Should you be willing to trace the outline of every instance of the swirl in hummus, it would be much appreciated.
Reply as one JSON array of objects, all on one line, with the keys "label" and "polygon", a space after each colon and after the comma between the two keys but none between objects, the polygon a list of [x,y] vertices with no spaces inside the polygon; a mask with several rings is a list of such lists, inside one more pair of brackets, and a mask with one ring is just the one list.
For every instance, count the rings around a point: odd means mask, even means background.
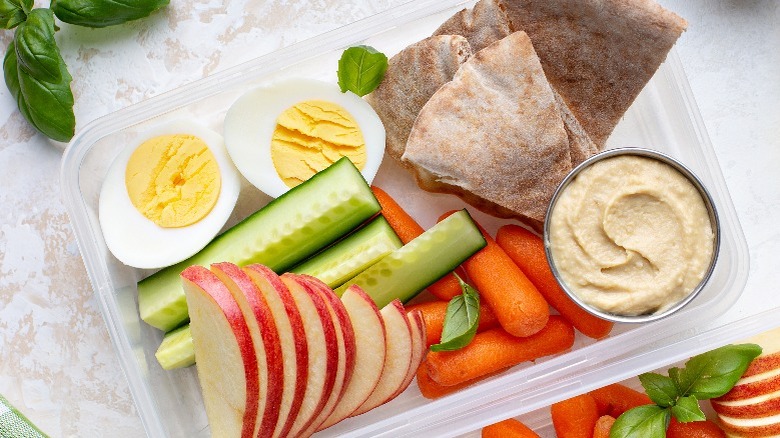
[{"label": "swirl in hummus", "polygon": [[661,312],[683,299],[694,290],[703,278],[710,265],[714,249],[714,231],[707,208],[699,191],[686,177],[669,165],[652,158],[628,155],[621,155],[603,159],[582,170],[561,193],[552,212],[549,235],[551,254],[558,273],[569,289],[585,303],[604,312],[622,315],[637,315]]}]

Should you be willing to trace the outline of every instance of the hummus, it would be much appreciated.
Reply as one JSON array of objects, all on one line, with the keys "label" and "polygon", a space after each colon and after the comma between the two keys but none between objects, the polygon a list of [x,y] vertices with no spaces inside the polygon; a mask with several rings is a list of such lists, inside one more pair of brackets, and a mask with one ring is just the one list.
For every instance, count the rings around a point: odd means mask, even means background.
[{"label": "hummus", "polygon": [[704,200],[698,190],[685,176],[669,165],[651,158],[621,154],[598,161],[579,173],[561,193],[551,214],[549,229],[550,250],[557,271],[570,290],[585,303],[604,312],[622,315],[637,315],[662,312],[689,295],[700,283],[709,267],[714,252],[714,232]]}]

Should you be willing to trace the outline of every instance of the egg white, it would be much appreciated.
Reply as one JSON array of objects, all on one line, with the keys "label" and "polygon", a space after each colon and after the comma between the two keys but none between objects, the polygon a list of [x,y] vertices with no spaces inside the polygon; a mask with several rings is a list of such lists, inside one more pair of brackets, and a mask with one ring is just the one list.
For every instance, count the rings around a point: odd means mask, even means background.
[{"label": "egg white", "polygon": [[364,100],[352,92],[342,93],[337,84],[310,79],[296,78],[288,79],[250,90],[239,98],[229,109],[225,118],[223,131],[228,152],[241,173],[250,183],[269,196],[276,198],[289,190],[277,173],[271,157],[271,142],[278,116],[288,108],[303,101],[316,100],[328,101],[342,106],[356,121],[363,135],[366,147],[366,162],[361,172],[369,185],[378,171],[384,154],[385,142],[385,131],[382,122],[371,106]]},{"label": "egg white", "polygon": [[[215,237],[230,216],[238,197],[240,189],[240,177],[225,148],[222,136],[214,131],[193,123],[181,120],[160,124],[143,133],[135,143],[130,144],[118,155],[109,168],[101,189],[99,201],[99,220],[107,247],[118,260],[129,266],[148,269],[165,267],[186,259],[199,251]],[[130,156],[141,143],[153,137],[171,134],[189,134],[197,136],[205,142],[214,156],[219,168],[221,179],[221,186],[218,200],[212,209],[203,219],[189,226],[177,228],[163,228],[148,219],[134,207],[129,197],[125,183],[125,171]]]}]

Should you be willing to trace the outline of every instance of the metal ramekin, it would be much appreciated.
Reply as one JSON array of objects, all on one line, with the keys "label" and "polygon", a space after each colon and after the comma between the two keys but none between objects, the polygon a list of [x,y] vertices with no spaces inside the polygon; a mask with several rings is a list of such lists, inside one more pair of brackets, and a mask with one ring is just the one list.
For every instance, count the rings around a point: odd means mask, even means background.
[{"label": "metal ramekin", "polygon": [[[571,299],[588,312],[601,318],[615,322],[632,323],[646,323],[664,318],[678,311],[694,299],[704,287],[712,275],[717,261],[720,248],[720,225],[719,218],[710,194],[699,178],[687,167],[675,159],[660,152],[642,148],[620,148],[605,151],[597,154],[584,161],[570,172],[561,182],[554,193],[546,214],[543,231],[545,251],[549,265],[558,283]],[[669,165],[676,169],[696,187],[705,203],[713,229],[714,237],[714,243],[713,254],[708,268],[703,278],[690,294],[672,306],[661,312],[638,315],[623,315],[604,312],[585,303],[572,291],[561,277],[556,267],[552,254],[549,236],[550,218],[560,195],[581,171],[598,161],[621,155],[632,155],[652,158]]]}]

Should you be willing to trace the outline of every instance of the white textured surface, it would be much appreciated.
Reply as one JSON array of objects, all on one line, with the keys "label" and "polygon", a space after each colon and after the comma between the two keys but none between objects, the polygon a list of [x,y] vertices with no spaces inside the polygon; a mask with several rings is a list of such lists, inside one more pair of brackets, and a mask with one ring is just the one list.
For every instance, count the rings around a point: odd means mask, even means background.
[{"label": "white textured surface", "polygon": [[[103,436],[130,437],[144,434],[88,282],[60,196],[58,175],[61,147],[45,140],[24,123],[5,87],[0,85],[0,352],[0,393],[51,436]],[[686,18],[691,26],[676,45],[716,152],[750,247],[751,270],[743,303],[760,303],[761,294],[776,293],[777,258],[780,253],[780,180],[777,171],[780,161],[780,3],[772,1],[661,0],[663,4]],[[378,8],[359,0],[237,0],[227,4],[214,0],[183,0],[146,20],[108,29],[92,30],[63,25],[57,37],[74,79],[78,128],[99,116],[296,41],[310,37],[375,12]],[[753,311],[739,305],[723,318],[736,319]],[[0,30],[0,47],[6,48],[12,33]],[[389,0],[378,2],[380,9],[401,2]]]}]

